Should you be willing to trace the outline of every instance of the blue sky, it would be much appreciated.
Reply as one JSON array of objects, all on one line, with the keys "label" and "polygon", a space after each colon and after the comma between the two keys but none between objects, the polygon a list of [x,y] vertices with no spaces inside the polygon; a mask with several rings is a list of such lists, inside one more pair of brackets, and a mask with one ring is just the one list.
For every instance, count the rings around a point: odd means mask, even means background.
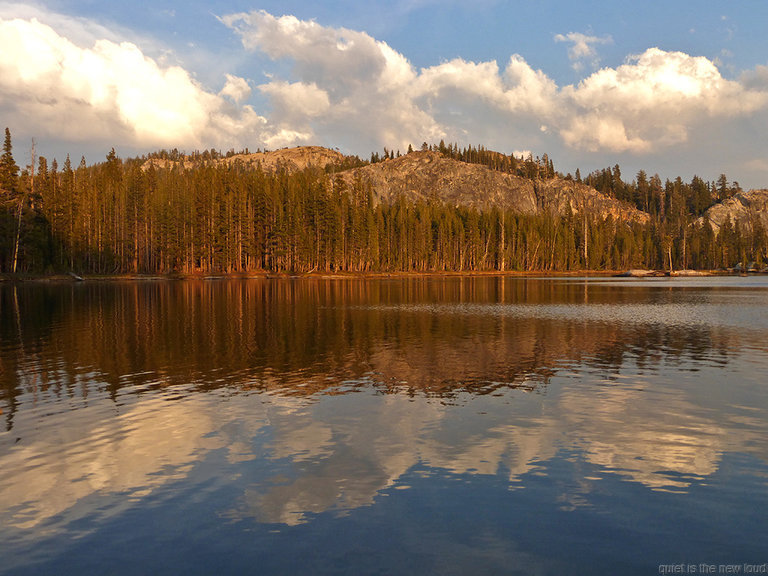
[{"label": "blue sky", "polygon": [[113,145],[121,156],[143,154],[160,148],[237,150],[318,144],[366,157],[373,151],[439,141],[484,145],[508,153],[550,154],[560,172],[589,171],[619,163],[626,180],[642,169],[665,178],[700,176],[713,181],[722,171],[745,187],[768,187],[768,48],[764,27],[768,17],[768,3],[761,1],[537,2],[398,0],[388,2],[332,1],[158,1],[150,3],[59,0],[17,3],[0,1],[0,123],[12,129],[17,161],[29,150],[32,137],[41,155],[100,161]]}]

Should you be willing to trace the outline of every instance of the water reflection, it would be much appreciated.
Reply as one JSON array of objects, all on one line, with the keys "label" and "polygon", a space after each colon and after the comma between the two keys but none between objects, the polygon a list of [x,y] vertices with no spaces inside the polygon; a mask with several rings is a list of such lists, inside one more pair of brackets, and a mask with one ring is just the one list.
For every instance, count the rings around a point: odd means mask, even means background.
[{"label": "water reflection", "polygon": [[555,280],[455,279],[444,280],[179,282],[3,287],[0,291],[0,379],[6,430],[0,437],[0,518],[7,527],[28,530],[120,510],[168,486],[184,482],[234,482],[239,496],[220,510],[226,517],[295,526],[329,510],[341,513],[375,504],[386,493],[407,487],[403,480],[415,469],[441,470],[451,474],[502,477],[520,487],[559,459],[575,459],[591,471],[563,486],[563,508],[589,507],[595,486],[612,475],[654,490],[684,492],[716,474],[726,453],[741,453],[768,462],[768,428],[761,417],[768,403],[761,375],[768,367],[767,283],[733,288],[718,284],[670,285]]},{"label": "water reflection", "polygon": [[448,396],[464,389],[480,395],[507,386],[531,387],[546,381],[561,364],[593,364],[617,370],[629,357],[649,367],[670,356],[721,364],[746,343],[757,343],[766,330],[764,314],[755,314],[765,299],[750,301],[742,294],[739,306],[731,306],[718,290],[671,291],[659,286],[608,285],[590,282],[493,278],[481,279],[350,281],[316,280],[221,282],[171,282],[4,287],[0,291],[2,354],[0,358],[0,401],[5,402],[6,425],[11,428],[18,394],[31,393],[56,398],[86,394],[95,381],[114,396],[123,388],[153,380],[157,387],[193,383],[203,391],[225,386],[280,392],[287,395],[309,395],[336,387],[340,380],[374,379],[378,385]]},{"label": "water reflection", "polygon": [[[466,407],[408,400],[404,395],[392,395],[383,400],[372,396],[346,401],[333,400],[333,411],[314,410],[298,419],[300,443],[289,429],[297,420],[272,418],[274,437],[266,453],[274,457],[301,453],[309,457],[271,479],[249,487],[240,514],[250,514],[262,521],[294,525],[305,521],[308,514],[353,508],[372,504],[380,493],[397,485],[410,469],[425,467],[455,474],[504,475],[512,485],[524,485],[527,476],[565,450],[574,451],[606,474],[617,474],[654,490],[681,491],[715,473],[724,450],[750,453],[768,461],[766,450],[753,451],[738,430],[730,429],[711,418],[695,415],[698,408],[680,394],[663,400],[664,412],[658,402],[662,399],[644,400],[640,391],[625,388],[607,389],[596,398],[558,386],[557,398],[507,396],[502,407],[496,409],[491,401],[472,406],[476,410],[468,414]],[[593,482],[569,488],[564,497],[572,506],[588,504]],[[320,431],[308,445],[304,430]]]},{"label": "water reflection", "polygon": [[102,408],[80,410],[74,422],[66,412],[47,416],[42,433],[35,430],[11,449],[2,451],[2,467],[0,471],[0,515],[7,525],[30,530],[45,521],[65,513],[66,522],[98,512],[99,503],[76,507],[91,495],[103,492],[121,495],[117,510],[148,495],[159,486],[184,478],[200,456],[201,452],[219,446],[218,440],[206,437],[215,427],[209,415],[201,413],[187,402],[168,402],[162,398],[149,398],[139,404],[109,413]]}]

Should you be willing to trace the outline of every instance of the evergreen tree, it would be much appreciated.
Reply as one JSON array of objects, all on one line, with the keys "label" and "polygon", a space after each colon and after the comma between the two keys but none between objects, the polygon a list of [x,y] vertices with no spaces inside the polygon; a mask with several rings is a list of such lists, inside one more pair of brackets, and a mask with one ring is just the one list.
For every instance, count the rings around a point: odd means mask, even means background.
[{"label": "evergreen tree", "polygon": [[16,229],[15,207],[17,193],[18,167],[15,162],[12,153],[11,133],[6,127],[3,153],[0,157],[0,272],[10,271],[12,267],[14,244]]},{"label": "evergreen tree", "polygon": [[[703,268],[766,261],[766,232],[757,222],[726,222],[716,237],[710,224],[696,219],[724,190],[731,195],[736,188],[723,177],[713,184],[696,177],[688,184],[678,178],[663,185],[657,174],[650,178],[641,169],[632,183],[622,182],[619,165],[593,172],[585,180],[606,194],[627,200],[650,213],[650,224],[638,224],[607,217],[587,205],[574,212],[523,215],[502,206],[465,207],[442,203],[438,192],[416,200],[403,194],[374,202],[373,184],[361,176],[351,182],[334,170],[312,168],[291,172],[285,166],[271,172],[236,160],[231,149],[228,163],[221,162],[215,149],[193,154],[162,151],[149,156],[163,162],[147,163],[146,158],[121,160],[112,148],[105,161],[89,167],[83,158],[75,171],[68,157],[62,169],[41,157],[37,171],[20,172],[13,159],[8,130],[0,165],[5,203],[0,206],[0,271],[12,271],[15,237],[19,236],[18,262],[21,270],[66,269],[89,273],[237,272],[263,270],[273,272],[348,271],[523,271],[648,268],[658,269]],[[479,146],[440,143],[422,148],[435,150],[452,159],[531,178],[535,187],[546,186],[542,179],[560,178],[549,155],[517,159]],[[373,152],[372,161],[392,160],[396,152],[387,148],[382,156]],[[358,158],[349,158],[342,169],[366,164]]]},{"label": "evergreen tree", "polygon": [[15,199],[15,195],[18,191],[18,176],[19,168],[14,159],[12,152],[12,143],[10,130],[6,126],[2,157],[0,155],[0,188],[6,199]]},{"label": "evergreen tree", "polygon": [[10,272],[16,272],[22,220],[23,199],[20,193],[19,177],[18,175],[19,169],[14,159],[12,151],[12,143],[10,130],[6,126],[2,157],[0,155],[0,270]]}]

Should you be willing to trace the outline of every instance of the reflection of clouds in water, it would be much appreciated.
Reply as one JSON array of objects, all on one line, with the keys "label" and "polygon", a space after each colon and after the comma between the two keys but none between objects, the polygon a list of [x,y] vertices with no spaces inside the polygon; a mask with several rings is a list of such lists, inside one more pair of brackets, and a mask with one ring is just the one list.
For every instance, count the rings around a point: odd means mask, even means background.
[{"label": "reflection of clouds in water", "polygon": [[[73,417],[71,412],[48,417],[45,423],[46,435],[42,438],[26,438],[6,455],[0,458],[0,515],[8,524],[28,529],[70,509],[86,497],[102,492],[125,493],[126,501],[144,497],[161,485],[183,478],[206,451],[220,446],[220,440],[206,436],[215,429],[212,419],[189,401],[169,402],[159,398],[146,398],[122,414],[102,419],[92,427],[88,426],[88,410],[74,416],[82,420],[84,426],[74,429],[66,420]],[[64,435],[57,433],[58,429],[65,430]]]},{"label": "reflection of clouds in water", "polygon": [[313,403],[301,398],[270,396],[269,401],[266,405],[271,434],[275,439],[267,448],[272,458],[290,458],[293,462],[314,461],[327,457],[332,454],[332,429],[325,423],[312,417],[311,408]]},{"label": "reflection of clouds in water", "polygon": [[[463,405],[448,406],[422,398],[412,400],[402,394],[380,397],[363,394],[353,401],[337,396],[326,411],[318,405],[306,418],[320,418],[333,443],[319,440],[312,462],[298,461],[290,477],[280,476],[270,485],[254,486],[248,491],[241,514],[252,515],[264,522],[294,525],[307,521],[309,515],[331,510],[339,512],[373,504],[380,493],[395,486],[415,466],[425,466],[459,474],[494,475],[507,470],[511,483],[532,472],[546,473],[546,462],[558,457],[559,449],[576,450],[580,457],[606,473],[617,474],[655,490],[686,491],[692,484],[717,472],[724,449],[749,452],[744,435],[717,422],[691,402],[679,391],[650,392],[629,381],[611,386],[597,386],[593,383],[564,387],[538,406],[540,412],[511,408],[477,415],[472,409],[473,398]],[[589,505],[589,495],[601,473],[568,487],[562,501],[571,507]],[[277,434],[272,445],[276,454],[306,453],[306,444],[292,445],[293,436]],[[511,391],[516,406],[538,402],[537,398]],[[290,420],[277,424],[276,430],[286,429]]]},{"label": "reflection of clouds in water", "polygon": [[[306,514],[319,513],[328,510],[347,510],[372,504],[377,494],[394,483],[419,461],[418,448],[423,436],[429,428],[438,424],[444,415],[444,407],[423,400],[413,401],[403,394],[376,396],[364,393],[332,397],[321,405],[313,404],[311,412],[302,413],[297,423],[294,414],[271,413],[270,419],[275,434],[270,446],[273,457],[285,457],[298,452],[305,455],[310,452],[314,457],[301,459],[294,468],[295,478],[276,478],[272,486],[252,488],[246,495],[245,504],[248,509],[239,513],[255,515],[261,521],[293,525],[306,521]],[[311,449],[306,445],[307,435],[301,434],[298,449],[294,442],[296,436],[291,433],[281,433],[295,428],[311,429],[316,425],[314,418],[322,418],[323,435],[318,435]],[[330,445],[327,441],[329,435],[334,440]]]},{"label": "reflection of clouds in water", "polygon": [[[78,516],[77,504],[92,495],[126,493],[125,506],[184,476],[213,449],[224,448],[227,461],[242,475],[238,463],[268,459],[258,469],[273,476],[246,487],[238,509],[229,514],[235,517],[252,516],[262,522],[297,525],[324,511],[342,512],[374,504],[378,494],[397,487],[412,468],[424,466],[457,474],[505,474],[514,483],[531,473],[546,474],[546,462],[558,457],[559,449],[577,450],[586,462],[654,489],[684,491],[693,483],[717,471],[723,450],[744,451],[757,433],[744,435],[744,423],[759,426],[753,414],[740,414],[736,429],[717,424],[679,391],[666,389],[654,394],[632,378],[603,387],[588,379],[552,385],[546,397],[509,390],[504,398],[467,395],[462,402],[446,405],[435,399],[402,394],[376,395],[372,390],[344,395],[297,398],[263,394],[242,394],[224,400],[217,396],[197,395],[171,402],[147,396],[121,414],[72,433],[58,442],[49,437],[57,422],[49,421],[45,439],[30,438],[0,459],[0,513],[9,525],[30,529],[57,515]],[[588,505],[593,484],[600,478],[589,478],[565,488],[563,502],[570,506]]]},{"label": "reflection of clouds in water", "polygon": [[483,435],[465,438],[459,446],[448,443],[428,442],[422,447],[421,454],[422,460],[430,466],[443,469],[456,474],[472,473],[489,475],[497,473],[503,465],[509,472],[509,478],[512,482],[531,470],[537,462],[555,456],[556,450],[552,436],[552,423],[539,419],[537,426],[529,427],[510,425],[502,425],[489,429],[487,435]]},{"label": "reflection of clouds in water", "polygon": [[697,414],[696,407],[686,400],[680,392],[669,392],[662,398],[649,399],[649,392],[627,387],[602,387],[587,395],[582,391],[565,390],[560,397],[564,418],[576,437],[575,443],[583,449],[586,460],[606,470],[627,476],[653,489],[686,489],[692,481],[716,473],[721,456],[723,440],[727,432],[710,419]]},{"label": "reflection of clouds in water", "polygon": [[[466,407],[450,407],[420,398],[415,401],[401,394],[383,397],[364,395],[361,399],[333,398],[333,412],[325,422],[335,440],[332,445],[317,442],[327,452],[308,462],[300,460],[293,469],[294,477],[278,476],[270,486],[254,486],[247,491],[244,502],[245,509],[235,513],[254,516],[262,522],[294,525],[307,521],[307,515],[331,510],[342,511],[373,504],[377,495],[396,484],[413,466],[424,465],[458,474],[496,474],[502,466],[508,470],[511,481],[529,471],[537,461],[555,456],[556,449],[553,440],[554,422],[544,422],[539,419],[522,426],[500,423],[489,428],[485,417],[480,417],[480,431],[465,435],[463,427]],[[306,452],[306,444],[292,445],[294,436],[276,433],[272,446],[274,456]],[[280,416],[272,415],[271,420],[276,432],[291,427],[293,419],[278,422]],[[307,428],[306,424],[299,421],[298,428]]]},{"label": "reflection of clouds in water", "polygon": [[[394,395],[383,398],[371,396],[353,412],[341,410],[339,421],[327,422],[337,440],[330,448],[330,453],[311,462],[298,462],[294,470],[296,478],[276,477],[271,486],[254,486],[246,492],[243,509],[237,515],[251,515],[263,522],[295,525],[308,521],[308,515],[333,510],[341,512],[374,503],[377,495],[396,484],[413,466],[424,465],[457,474],[496,474],[502,466],[508,470],[511,481],[530,471],[538,462],[555,456],[556,448],[552,438],[553,422],[528,427],[500,424],[481,433],[464,436],[461,429],[462,408],[451,408],[421,399],[415,402],[402,395]],[[287,454],[293,450],[288,436],[277,436],[274,442],[276,453]]]},{"label": "reflection of clouds in water", "polygon": [[[8,366],[25,392],[0,452],[0,521],[10,529],[53,532],[83,518],[104,516],[172,494],[226,484],[239,491],[232,517],[292,525],[309,522],[316,513],[339,513],[376,504],[381,496],[403,487],[419,471],[504,477],[515,486],[535,486],[541,476],[558,491],[563,509],[599,504],[597,493],[611,490],[620,482],[635,482],[650,490],[687,492],[717,473],[726,453],[750,454],[767,462],[763,386],[717,386],[721,380],[756,382],[766,366],[764,295],[755,299],[710,291],[642,300],[634,294],[620,294],[608,305],[606,295],[548,302],[549,294],[525,301],[408,303],[378,306],[317,305],[291,306],[287,323],[264,323],[258,314],[235,314],[229,301],[223,312],[205,316],[201,339],[174,338],[187,347],[169,348],[150,333],[142,336],[137,358],[151,357],[161,369],[134,374],[132,351],[118,354],[108,337],[115,326],[100,316],[72,315],[78,322],[88,318],[90,337],[70,362],[60,361],[58,350],[73,336],[59,331],[49,354]],[[163,333],[196,333],[188,315],[135,305],[144,327],[172,323]],[[95,382],[114,382],[121,373],[116,405],[97,392]],[[261,293],[243,285],[244,302],[262,302]],[[95,391],[85,398],[66,396],[80,387]],[[79,407],[65,414],[42,415],[61,406]],[[166,370],[169,375],[159,391],[155,375]],[[229,327],[233,316],[243,324],[235,334]],[[78,366],[99,366],[98,370],[80,374]],[[18,434],[24,438],[16,445],[5,441]],[[689,382],[669,382],[670,373]]]},{"label": "reflection of clouds in water", "polygon": [[[717,472],[723,452],[753,452],[764,434],[764,421],[744,408],[730,419],[715,416],[688,399],[687,393],[662,384],[655,388],[637,376],[626,375],[601,384],[593,375],[573,373],[564,378],[554,377],[545,395],[509,390],[501,397],[467,395],[448,405],[437,399],[400,393],[381,395],[370,389],[354,393],[303,398],[247,392],[229,397],[196,394],[171,402],[148,394],[118,414],[95,419],[87,410],[55,416],[46,422],[45,431],[29,437],[0,459],[0,515],[9,526],[31,529],[58,515],[74,518],[96,504],[82,503],[88,496],[125,493],[125,500],[114,510],[147,496],[161,486],[183,478],[214,449],[225,448],[223,456],[238,476],[248,472],[238,464],[255,461],[260,478],[243,489],[238,508],[228,514],[234,517],[254,517],[262,522],[295,525],[309,521],[312,515],[330,511],[339,513],[374,504],[381,493],[398,487],[413,468],[426,467],[456,474],[505,475],[514,484],[530,474],[547,474],[548,463],[566,450],[599,469],[595,476],[564,484],[563,506],[589,506],[590,494],[603,472],[638,482],[653,490],[684,491],[698,481]],[[98,423],[73,431],[71,424],[61,426],[67,437],[51,438],[59,419],[73,416]]]}]

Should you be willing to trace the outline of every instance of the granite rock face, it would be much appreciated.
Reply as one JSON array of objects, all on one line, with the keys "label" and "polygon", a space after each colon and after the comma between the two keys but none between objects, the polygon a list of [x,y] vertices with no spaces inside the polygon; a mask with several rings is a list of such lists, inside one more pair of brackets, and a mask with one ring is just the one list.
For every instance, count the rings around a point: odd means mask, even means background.
[{"label": "granite rock face", "polygon": [[732,224],[738,223],[741,228],[751,230],[756,222],[760,222],[765,230],[768,230],[768,189],[761,189],[741,192],[709,208],[703,217],[699,219],[699,224],[703,223],[704,218],[708,218],[713,230],[717,234],[722,226],[729,217]]},{"label": "granite rock face", "polygon": [[531,215],[548,211],[562,216],[569,210],[575,215],[587,209],[591,214],[598,213],[604,217],[611,215],[616,219],[644,222],[648,221],[648,215],[627,204],[604,195],[584,184],[560,178],[534,180],[451,159],[433,151],[418,151],[393,159],[342,172],[338,175],[348,187],[360,183],[370,185],[374,200],[388,202],[401,195],[411,200],[423,200],[434,199],[450,205],[472,207],[478,209],[496,207],[512,210],[520,214]]},{"label": "granite rock face", "polygon": [[[328,165],[341,165],[347,157],[337,151],[318,146],[301,146],[272,151],[233,155],[213,160],[214,165],[235,165],[239,164],[254,167],[260,165],[265,172],[274,172],[281,168],[291,172],[301,171],[311,166],[324,170]],[[177,161],[163,158],[153,158],[146,161],[143,166],[145,170],[152,166],[159,169],[170,169],[177,165],[189,170],[203,161],[190,156],[184,156],[182,160]]]},{"label": "granite rock face", "polygon": [[[333,182],[350,188],[362,186],[371,190],[374,202],[392,202],[400,195],[411,201],[432,200],[456,207],[461,206],[479,209],[500,208],[524,215],[532,215],[548,212],[557,215],[588,213],[623,221],[647,222],[650,216],[628,204],[605,195],[585,184],[561,178],[531,179],[448,158],[436,150],[416,151],[394,158],[356,168],[346,168],[354,158],[343,156],[339,151],[317,146],[302,146],[266,152],[239,154],[213,160],[214,164],[258,166],[267,173],[282,169],[293,173],[312,167],[329,172]],[[179,161],[155,158],[147,161],[143,168],[169,169],[178,164],[188,169],[200,161],[187,156]]]}]

